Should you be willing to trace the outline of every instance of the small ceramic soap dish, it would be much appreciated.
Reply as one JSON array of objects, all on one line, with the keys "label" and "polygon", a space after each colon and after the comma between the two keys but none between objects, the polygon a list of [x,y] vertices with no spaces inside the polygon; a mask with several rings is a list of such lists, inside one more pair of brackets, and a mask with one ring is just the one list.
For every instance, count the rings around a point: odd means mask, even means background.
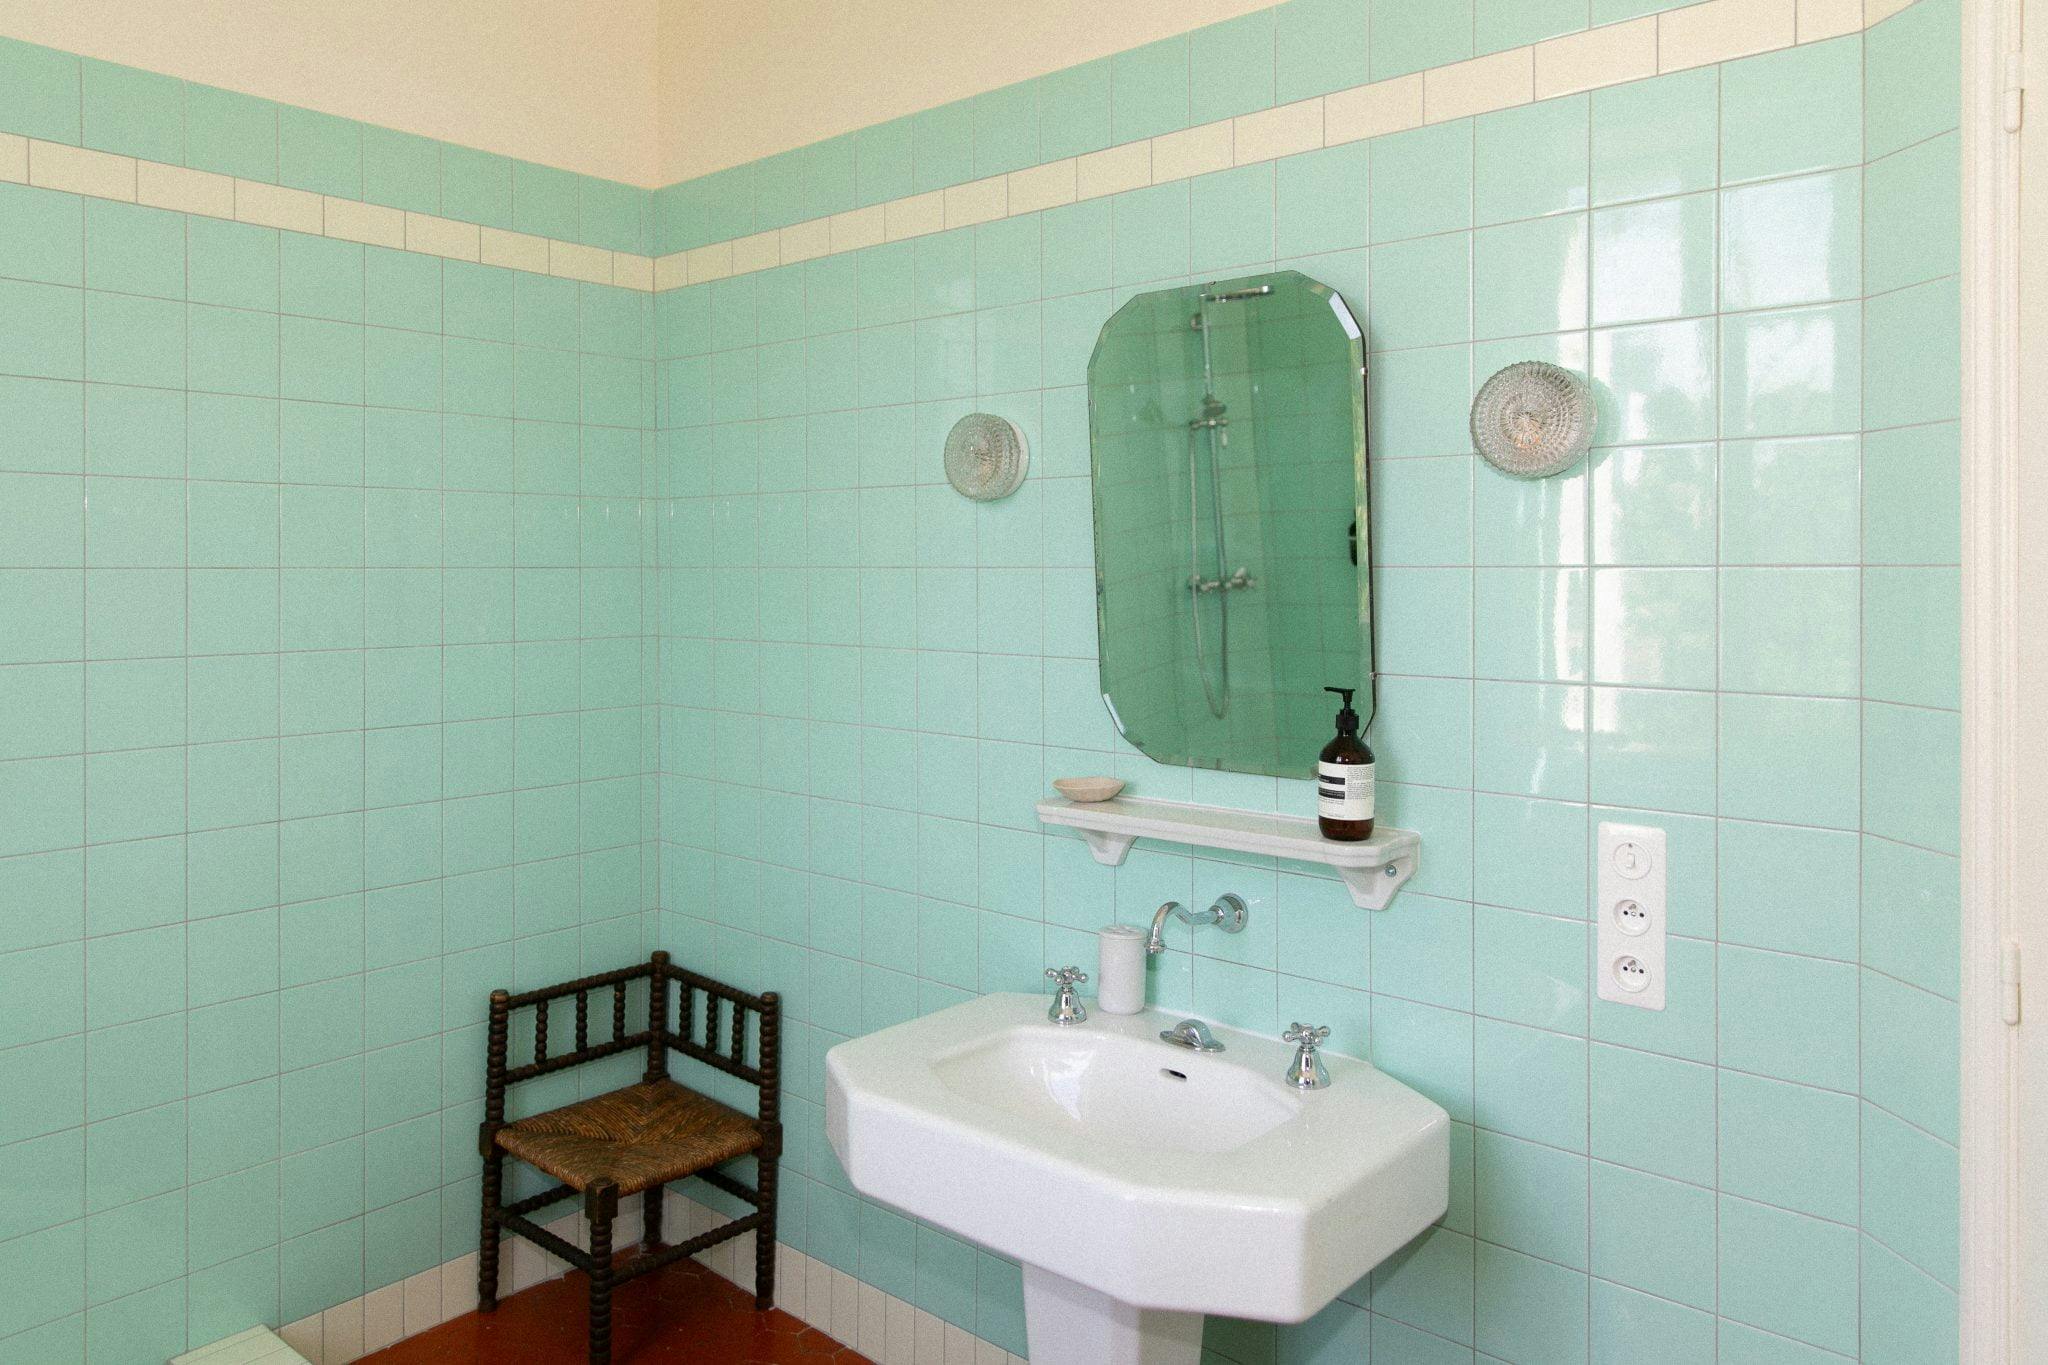
[{"label": "small ceramic soap dish", "polygon": [[1125,784],[1122,780],[1111,777],[1074,777],[1057,779],[1052,783],[1059,793],[1074,802],[1089,803],[1105,801],[1115,797],[1123,788]]}]

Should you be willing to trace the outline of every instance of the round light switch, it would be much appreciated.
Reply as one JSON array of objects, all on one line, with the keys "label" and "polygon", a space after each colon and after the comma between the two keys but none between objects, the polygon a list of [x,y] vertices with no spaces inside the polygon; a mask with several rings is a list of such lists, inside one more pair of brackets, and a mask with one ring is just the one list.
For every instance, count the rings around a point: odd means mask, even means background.
[{"label": "round light switch", "polygon": [[1652,862],[1649,852],[1642,844],[1632,841],[1622,841],[1613,846],[1612,856],[1614,868],[1621,876],[1632,879],[1638,879],[1646,875],[1651,869]]}]

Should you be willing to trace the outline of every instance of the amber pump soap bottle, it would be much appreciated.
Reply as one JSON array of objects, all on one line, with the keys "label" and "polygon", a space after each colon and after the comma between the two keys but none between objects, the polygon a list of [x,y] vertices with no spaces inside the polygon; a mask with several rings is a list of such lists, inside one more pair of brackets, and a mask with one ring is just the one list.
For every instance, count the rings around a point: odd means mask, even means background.
[{"label": "amber pump soap bottle", "polygon": [[1324,690],[1341,696],[1343,705],[1335,717],[1336,735],[1320,752],[1318,766],[1318,823],[1322,837],[1335,841],[1355,842],[1369,838],[1374,827],[1375,797],[1375,758],[1359,734],[1359,718],[1352,706],[1354,689],[1327,686]]}]

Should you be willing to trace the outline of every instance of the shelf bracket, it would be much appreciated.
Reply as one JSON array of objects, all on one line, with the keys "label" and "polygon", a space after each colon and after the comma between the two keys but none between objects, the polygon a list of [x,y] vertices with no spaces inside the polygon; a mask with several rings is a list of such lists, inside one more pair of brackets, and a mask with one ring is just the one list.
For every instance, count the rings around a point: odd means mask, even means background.
[{"label": "shelf bracket", "polygon": [[1078,831],[1088,846],[1096,863],[1112,866],[1121,865],[1135,842],[1138,835],[1083,828]]},{"label": "shelf bracket", "polygon": [[1381,866],[1368,868],[1337,868],[1356,906],[1371,910],[1383,910],[1390,904],[1395,894],[1416,872],[1419,859],[1412,850],[1395,856]]}]

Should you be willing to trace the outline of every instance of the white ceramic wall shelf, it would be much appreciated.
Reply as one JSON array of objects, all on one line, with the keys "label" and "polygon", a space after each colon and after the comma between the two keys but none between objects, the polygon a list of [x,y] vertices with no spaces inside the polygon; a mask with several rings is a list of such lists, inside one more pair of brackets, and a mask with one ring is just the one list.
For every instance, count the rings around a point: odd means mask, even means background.
[{"label": "white ceramic wall shelf", "polygon": [[1366,841],[1346,843],[1323,839],[1313,819],[1120,796],[1104,802],[1078,803],[1055,797],[1038,802],[1037,813],[1042,823],[1078,829],[1099,864],[1120,865],[1138,837],[1327,865],[1337,869],[1359,908],[1385,909],[1398,889],[1419,869],[1420,835],[1379,825]]}]

